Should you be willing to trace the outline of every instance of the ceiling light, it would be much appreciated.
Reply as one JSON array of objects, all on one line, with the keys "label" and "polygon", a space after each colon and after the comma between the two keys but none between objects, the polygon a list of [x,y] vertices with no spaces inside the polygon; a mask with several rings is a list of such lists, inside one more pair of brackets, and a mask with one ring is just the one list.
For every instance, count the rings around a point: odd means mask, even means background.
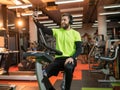
[{"label": "ceiling light", "polygon": [[1,21],[0,24],[0,28],[3,27],[3,23]]},{"label": "ceiling light", "polygon": [[120,7],[120,5],[110,5],[108,6],[104,6],[104,9],[115,8],[116,8]]},{"label": "ceiling light", "polygon": [[0,30],[7,30],[3,27],[0,27]]},{"label": "ceiling light", "polygon": [[[21,13],[22,16],[28,16],[33,15],[33,11],[28,11],[30,12]],[[42,11],[38,11],[38,14],[42,14]]]},{"label": "ceiling light", "polygon": [[11,26],[15,26],[15,24],[9,24],[6,26],[10,27]]},{"label": "ceiling light", "polygon": [[32,4],[27,4],[23,5],[19,5],[11,6],[7,6],[8,9],[12,9],[21,8],[25,8],[32,7]]},{"label": "ceiling light", "polygon": [[17,24],[19,27],[23,26],[23,22],[20,18],[17,23]]},{"label": "ceiling light", "polygon": [[98,27],[98,24],[96,20],[96,23],[93,23],[92,27]]},{"label": "ceiling light", "polygon": [[79,28],[83,28],[81,27],[71,27],[77,29]]},{"label": "ceiling light", "polygon": [[46,28],[59,28],[61,26],[49,26]]},{"label": "ceiling light", "polygon": [[111,15],[116,14],[120,14],[120,12],[107,12],[105,13],[101,13],[98,15]]},{"label": "ceiling light", "polygon": [[30,16],[34,14],[31,13],[21,13],[22,16]]},{"label": "ceiling light", "polygon": [[26,3],[32,3],[28,0],[21,0]]},{"label": "ceiling light", "polygon": [[42,16],[37,18],[43,20],[44,19],[48,19],[48,16]]},{"label": "ceiling light", "polygon": [[54,3],[57,4],[63,4],[70,3],[81,2],[85,0],[63,0],[65,1],[61,0],[58,0]]},{"label": "ceiling light", "polygon": [[94,23],[93,26],[98,26],[98,23]]},{"label": "ceiling light", "polygon": [[23,3],[21,1],[17,0],[11,0],[17,5],[21,5]]},{"label": "ceiling light", "polygon": [[73,22],[73,24],[82,24],[84,22]]},{"label": "ceiling light", "polygon": [[78,17],[82,17],[84,15],[80,14],[75,14],[71,16],[75,18]]},{"label": "ceiling light", "polygon": [[42,24],[47,23],[53,23],[53,20],[47,20],[43,21],[38,21]]},{"label": "ceiling light", "polygon": [[44,24],[44,26],[53,26],[58,24],[54,23],[52,24]]},{"label": "ceiling light", "polygon": [[93,25],[91,26],[93,27],[97,27],[99,26]]},{"label": "ceiling light", "polygon": [[15,27],[10,27],[10,29],[15,29]]},{"label": "ceiling light", "polygon": [[83,7],[77,7],[79,8],[74,8],[64,9],[60,9],[60,12],[68,12],[75,11],[79,11],[83,10]]},{"label": "ceiling light", "polygon": [[77,27],[82,26],[82,24],[78,24],[80,25],[77,24],[75,25],[70,25],[73,27]]},{"label": "ceiling light", "polygon": [[[106,22],[110,22],[112,20],[106,20]],[[99,21],[94,21],[97,23]]]},{"label": "ceiling light", "polygon": [[73,21],[82,21],[84,19],[81,18],[79,19],[73,19]]}]

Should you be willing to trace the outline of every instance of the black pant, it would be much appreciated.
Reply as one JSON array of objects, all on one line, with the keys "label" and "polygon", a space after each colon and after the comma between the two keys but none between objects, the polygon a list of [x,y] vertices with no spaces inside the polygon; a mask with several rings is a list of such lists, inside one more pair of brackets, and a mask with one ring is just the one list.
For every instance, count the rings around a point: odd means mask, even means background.
[{"label": "black pant", "polygon": [[50,77],[54,75],[55,76],[57,76],[59,72],[60,71],[64,71],[65,73],[65,90],[70,90],[70,88],[73,76],[73,72],[76,65],[76,61],[74,59],[74,64],[69,64],[69,63],[65,65],[64,64],[64,63],[68,57],[59,57],[61,58],[56,58],[55,61],[48,65],[48,66],[45,70],[47,74],[48,77]]}]

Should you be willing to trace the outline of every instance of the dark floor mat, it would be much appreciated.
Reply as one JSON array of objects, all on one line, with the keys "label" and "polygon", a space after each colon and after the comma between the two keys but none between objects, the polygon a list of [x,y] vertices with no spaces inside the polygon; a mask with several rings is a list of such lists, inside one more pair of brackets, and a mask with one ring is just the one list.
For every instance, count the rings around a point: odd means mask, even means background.
[{"label": "dark floor mat", "polygon": [[[82,82],[79,80],[74,80],[72,81],[71,90],[80,90]],[[60,86],[62,81],[63,80],[57,80],[55,84],[54,85],[55,89],[57,90],[61,90]]]},{"label": "dark floor mat", "polygon": [[[82,87],[99,87],[97,88],[101,87],[99,88],[103,87],[101,88],[107,88],[112,87],[110,83],[101,83],[97,81],[100,79],[104,79],[104,74],[98,73],[94,73],[90,72],[87,70],[83,70],[82,73],[82,80],[74,80],[72,81],[71,90],[81,90]],[[57,89],[55,90],[61,90],[60,87],[62,80],[57,80],[55,84],[54,83],[54,87]]]},{"label": "dark floor mat", "polygon": [[94,73],[87,70],[83,70],[82,73],[82,82],[83,86],[81,87],[112,87],[111,83],[101,83],[97,81],[99,80],[103,80],[105,77],[106,76],[102,73],[97,72],[96,74],[94,71]]}]

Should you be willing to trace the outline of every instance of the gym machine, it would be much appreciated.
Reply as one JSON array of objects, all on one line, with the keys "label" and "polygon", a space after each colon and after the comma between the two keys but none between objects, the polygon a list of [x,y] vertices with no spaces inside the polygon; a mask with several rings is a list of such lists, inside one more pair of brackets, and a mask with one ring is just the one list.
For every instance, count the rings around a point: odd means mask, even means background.
[{"label": "gym machine", "polygon": [[[8,70],[9,70],[9,66],[11,65],[6,65],[5,68],[7,68],[7,69],[6,73],[7,72],[9,73],[7,74],[0,75],[0,79],[3,80],[36,80],[35,72],[33,71],[19,71],[9,72]],[[0,54],[3,58],[0,59],[5,60],[7,59],[10,60],[9,57],[11,55],[15,53],[18,53],[18,51],[2,51],[4,52],[0,52]],[[9,64],[11,63],[6,63]],[[10,62],[10,61],[9,60],[9,62]]]},{"label": "gym machine", "polygon": [[[50,63],[54,60],[52,56],[48,54],[50,53],[46,52],[42,52],[36,51],[38,52],[35,51],[33,52],[28,52],[24,53],[24,57],[31,56],[35,56],[36,58],[36,64],[35,62],[36,70],[36,74],[38,82],[39,88],[41,90],[48,90],[49,87],[51,87],[51,83],[49,82],[48,78],[43,75],[44,71],[44,67],[43,69],[44,65],[45,65]],[[55,52],[55,54],[61,55],[62,53],[47,46],[50,50]]]},{"label": "gym machine", "polygon": [[[40,51],[35,51],[25,52],[23,55],[24,58],[28,56],[35,56],[36,61],[35,65],[36,67],[35,71],[36,69],[36,74],[38,82],[39,88],[41,90],[50,90],[48,89],[52,86],[48,78],[45,76],[44,69],[45,66],[50,63],[54,60],[52,55],[50,54],[53,53],[51,54],[62,55],[62,52],[48,46],[45,40],[41,30],[39,27],[37,27],[39,32],[41,36],[40,36],[42,40],[41,39],[42,43],[46,49],[48,51],[42,51],[44,52]],[[63,76],[63,80],[61,86],[62,90],[64,90],[65,83],[65,79]],[[65,76],[65,75],[66,74],[62,75]]]},{"label": "gym machine", "polygon": [[[94,42],[93,46],[92,46],[90,51],[88,55],[88,61],[89,69],[90,73],[92,70],[93,72],[92,67],[94,64],[95,62],[96,64],[96,60],[93,60],[91,64],[91,57],[93,59],[95,55],[99,55],[104,54],[105,43],[104,36],[105,35],[99,34],[98,36],[97,34],[94,38],[95,41]],[[93,63],[93,61],[94,61],[94,62]]]},{"label": "gym machine", "polygon": [[[103,61],[105,61],[105,64],[103,68],[98,71],[101,71],[104,75],[105,73],[105,79],[101,80],[98,80],[98,82],[120,82],[120,55],[119,57],[120,53],[120,40],[119,39],[115,39],[113,40],[109,40],[108,39],[107,44],[108,47],[106,48],[110,50],[107,51],[107,55],[106,56],[102,56],[98,54],[96,56],[95,54],[95,59]],[[107,79],[108,78],[110,79]]]},{"label": "gym machine", "polygon": [[[8,73],[9,74],[4,74],[2,73],[0,76],[0,80],[36,80],[35,72],[33,71],[21,71],[8,72],[9,66],[11,65],[9,64],[13,64],[13,60],[11,60],[12,58],[11,59],[12,56],[16,58],[14,60],[19,56],[17,56],[19,52],[20,51],[14,50],[10,50],[6,49],[9,48],[6,46],[8,46],[6,42],[9,41],[7,39],[6,30],[2,30],[1,32],[0,30],[0,40],[1,38],[0,42],[1,40],[0,47],[0,58],[1,56],[0,61],[0,65],[1,67],[2,63],[8,64],[6,66],[5,64],[6,73],[7,71]],[[9,63],[4,63],[7,61]],[[3,72],[2,70],[0,71]]]}]

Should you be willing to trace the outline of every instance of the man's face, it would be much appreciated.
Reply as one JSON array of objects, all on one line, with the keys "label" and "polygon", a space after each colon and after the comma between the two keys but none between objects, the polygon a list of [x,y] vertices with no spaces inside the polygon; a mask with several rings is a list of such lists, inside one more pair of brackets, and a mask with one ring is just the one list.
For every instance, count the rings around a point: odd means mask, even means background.
[{"label": "man's face", "polygon": [[67,29],[68,28],[70,24],[69,23],[69,17],[67,16],[63,16],[61,20],[61,27],[65,29]]}]

